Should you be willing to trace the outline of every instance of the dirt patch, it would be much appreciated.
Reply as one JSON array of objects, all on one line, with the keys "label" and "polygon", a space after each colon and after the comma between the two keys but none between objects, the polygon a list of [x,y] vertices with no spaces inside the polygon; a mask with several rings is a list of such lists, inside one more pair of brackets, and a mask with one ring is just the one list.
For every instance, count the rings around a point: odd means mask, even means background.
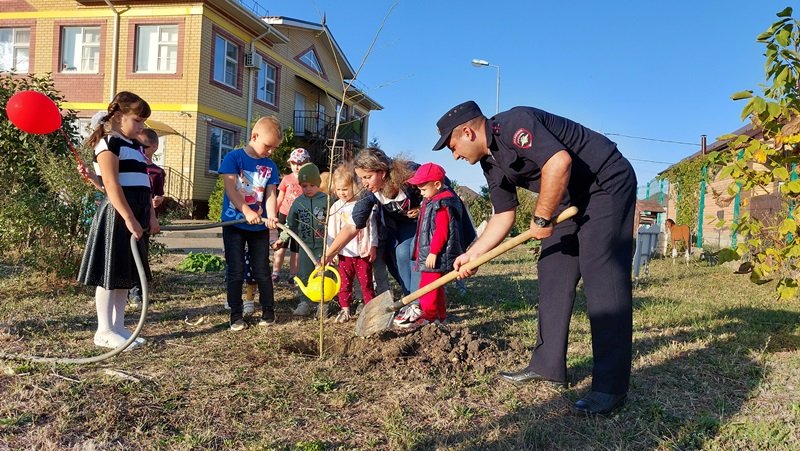
[{"label": "dirt patch", "polygon": [[[327,355],[344,359],[355,371],[362,373],[370,371],[395,369],[401,363],[408,373],[426,374],[431,370],[450,375],[457,371],[472,370],[478,373],[490,372],[525,353],[525,347],[517,338],[510,341],[497,341],[483,336],[465,326],[441,326],[430,324],[415,330],[392,330],[385,332],[376,338],[336,337],[326,343],[325,351]],[[318,357],[318,341],[304,339],[287,343],[281,346],[282,352]]]}]

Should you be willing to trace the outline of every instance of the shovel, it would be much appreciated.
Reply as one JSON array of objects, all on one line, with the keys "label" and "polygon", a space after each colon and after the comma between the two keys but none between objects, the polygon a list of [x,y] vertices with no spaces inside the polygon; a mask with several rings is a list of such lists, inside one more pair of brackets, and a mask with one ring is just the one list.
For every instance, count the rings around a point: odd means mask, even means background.
[{"label": "shovel", "polygon": [[[391,327],[395,312],[411,302],[457,278],[459,273],[454,270],[435,281],[413,292],[397,301],[392,298],[391,291],[387,291],[374,298],[366,305],[356,321],[356,336],[365,337],[386,330]],[[523,243],[532,238],[530,228],[523,233],[503,243],[461,267],[467,269],[474,269]],[[572,206],[563,211],[555,220],[554,225],[574,216],[578,211],[577,207]]]}]

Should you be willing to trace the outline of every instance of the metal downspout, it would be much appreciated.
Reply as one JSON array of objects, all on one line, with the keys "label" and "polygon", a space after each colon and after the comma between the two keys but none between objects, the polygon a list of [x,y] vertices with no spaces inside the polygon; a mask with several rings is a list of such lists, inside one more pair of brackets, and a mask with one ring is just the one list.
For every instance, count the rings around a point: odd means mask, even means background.
[{"label": "metal downspout", "polygon": [[110,0],[105,0],[105,2],[111,9],[114,14],[114,22],[112,34],[112,48],[111,77],[109,89],[109,102],[113,99],[116,94],[117,79],[118,73],[119,35],[120,16],[121,14],[113,5]]}]

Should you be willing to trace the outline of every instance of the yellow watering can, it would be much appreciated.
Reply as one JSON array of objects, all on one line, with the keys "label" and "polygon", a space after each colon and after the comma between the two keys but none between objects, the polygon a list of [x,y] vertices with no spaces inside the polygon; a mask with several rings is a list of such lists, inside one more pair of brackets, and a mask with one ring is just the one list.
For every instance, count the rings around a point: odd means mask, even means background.
[{"label": "yellow watering can", "polygon": [[[335,267],[328,265],[323,268],[317,269],[312,272],[309,277],[306,285],[304,285],[300,278],[295,275],[294,280],[304,295],[314,302],[329,302],[338,294],[341,282],[340,275]],[[331,272],[335,275],[335,279],[325,276],[325,272]]]}]

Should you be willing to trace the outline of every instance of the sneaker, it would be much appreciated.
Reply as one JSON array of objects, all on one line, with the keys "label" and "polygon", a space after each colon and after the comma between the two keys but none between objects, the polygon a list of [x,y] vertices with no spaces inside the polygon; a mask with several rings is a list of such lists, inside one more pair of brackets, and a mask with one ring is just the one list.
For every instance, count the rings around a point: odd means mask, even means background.
[{"label": "sneaker", "polygon": [[402,309],[394,319],[394,324],[399,327],[403,327],[402,324],[408,324],[412,323],[416,321],[422,317],[422,311],[418,304],[410,304]]},{"label": "sneaker", "polygon": [[273,283],[274,284],[279,282],[280,278],[279,274],[277,272],[273,272],[271,276],[271,279]]},{"label": "sneaker", "polygon": [[231,324],[230,329],[230,330],[235,331],[239,331],[244,330],[247,326],[247,325],[243,319],[239,319]]},{"label": "sneaker", "polygon": [[430,321],[423,318],[418,318],[417,320],[409,322],[405,322],[400,324],[395,324],[399,327],[409,329],[414,329],[422,327],[431,323]]},{"label": "sneaker", "polygon": [[140,310],[143,302],[141,297],[137,296],[129,298],[129,301],[128,306],[129,306],[131,310]]},{"label": "sneaker", "polygon": [[224,304],[224,308],[225,310],[229,310],[231,309],[229,305],[227,299]]},{"label": "sneaker", "polygon": [[342,309],[337,316],[335,320],[335,322],[340,323],[344,323],[350,320],[351,319],[351,315],[349,311],[349,307],[343,307]]},{"label": "sneaker", "polygon": [[262,316],[259,322],[258,321],[258,326],[264,327],[274,325],[276,322],[274,312],[269,312],[271,313],[262,313]]},{"label": "sneaker", "polygon": [[359,316],[365,307],[365,303],[362,303],[358,305],[355,311],[355,315],[358,316]]},{"label": "sneaker", "polygon": [[253,315],[255,308],[254,301],[245,301],[243,304],[243,314],[245,317],[249,317]]},{"label": "sneaker", "polygon": [[305,301],[301,301],[297,307],[293,312],[292,314],[296,316],[307,316],[311,315],[312,311],[312,309],[310,303]]}]

